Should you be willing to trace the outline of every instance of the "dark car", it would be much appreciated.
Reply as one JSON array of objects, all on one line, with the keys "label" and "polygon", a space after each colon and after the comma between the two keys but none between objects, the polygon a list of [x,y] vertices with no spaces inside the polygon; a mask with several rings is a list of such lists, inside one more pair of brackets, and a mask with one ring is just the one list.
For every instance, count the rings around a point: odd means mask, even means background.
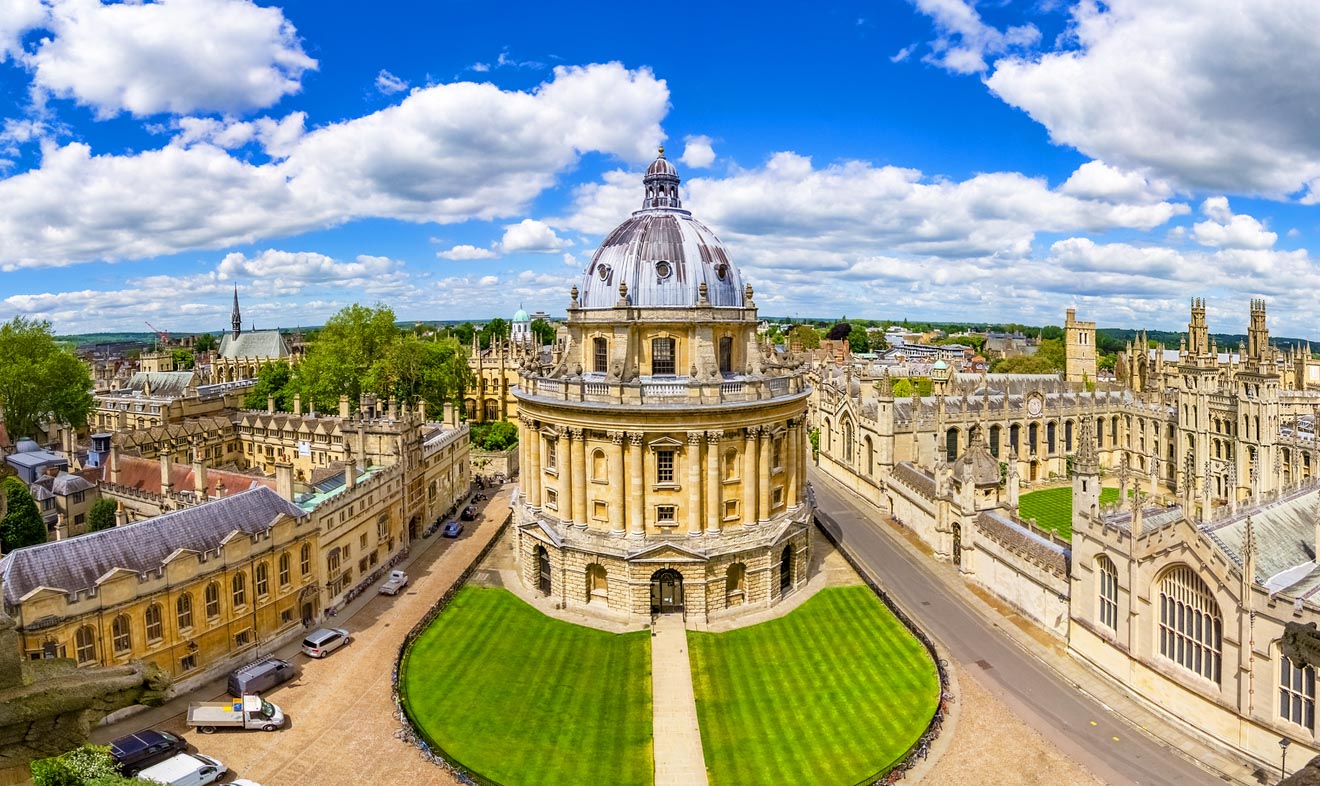
[{"label": "dark car", "polygon": [[110,753],[122,773],[130,777],[145,768],[187,751],[186,739],[170,733],[148,729],[122,737],[110,742]]},{"label": "dark car", "polygon": [[456,538],[463,532],[463,525],[457,521],[450,521],[444,526],[442,533],[444,537],[451,538]]},{"label": "dark car", "polygon": [[467,505],[462,511],[460,517],[463,520],[468,521],[475,520],[477,513],[477,508],[473,505]]}]

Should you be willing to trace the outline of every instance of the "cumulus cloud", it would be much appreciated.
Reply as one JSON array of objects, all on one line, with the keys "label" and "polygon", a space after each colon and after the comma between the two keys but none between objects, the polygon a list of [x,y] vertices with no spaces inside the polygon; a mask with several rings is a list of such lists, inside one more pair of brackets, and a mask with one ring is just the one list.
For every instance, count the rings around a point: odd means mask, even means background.
[{"label": "cumulus cloud", "polygon": [[264,117],[249,121],[222,120],[204,117],[179,117],[173,124],[178,131],[171,141],[171,145],[188,146],[201,143],[213,145],[227,150],[240,148],[256,140],[270,158],[285,158],[305,132],[306,112],[295,112],[279,120]]},{"label": "cumulus cloud", "polygon": [[226,255],[216,269],[216,276],[222,281],[237,279],[269,279],[287,283],[338,282],[368,278],[376,278],[399,272],[401,263],[385,257],[360,255],[352,262],[343,262],[323,254],[312,252],[296,252],[268,249],[252,257],[236,252]]},{"label": "cumulus cloud", "polygon": [[1199,243],[1206,246],[1237,249],[1271,249],[1277,240],[1277,233],[1268,230],[1253,216],[1232,213],[1226,197],[1219,196],[1206,199],[1201,206],[1203,214],[1207,217],[1206,221],[1196,223],[1192,229],[1192,236]]},{"label": "cumulus cloud", "polygon": [[21,44],[23,35],[33,29],[44,26],[48,18],[48,10],[42,0],[0,0],[0,63],[5,62],[9,57],[23,54]]},{"label": "cumulus cloud", "polygon": [[[982,73],[988,69],[987,57],[1001,54],[1033,44],[1040,39],[1039,30],[1031,24],[1010,27],[1002,31],[985,23],[970,0],[912,0],[917,9],[931,18],[935,25],[937,38],[930,43],[931,51],[924,60],[958,74]],[[896,56],[893,61],[904,59]]]},{"label": "cumulus cloud", "polygon": [[376,89],[383,94],[387,95],[391,95],[405,90],[409,87],[409,83],[386,70],[382,69],[378,74],[375,80]]},{"label": "cumulus cloud", "polygon": [[712,146],[712,140],[709,136],[701,135],[690,135],[685,138],[685,148],[680,160],[686,166],[699,169],[709,167],[713,162],[716,156]]},{"label": "cumulus cloud", "polygon": [[304,115],[254,121],[253,135],[279,160],[257,165],[225,152],[216,142],[237,142],[242,133],[227,123],[193,125],[194,142],[128,155],[95,155],[83,142],[45,146],[40,167],[0,180],[0,269],[62,265],[91,259],[136,259],[192,249],[218,248],[370,217],[442,223],[516,216],[586,152],[599,152],[633,162],[647,160],[663,135],[659,125],[668,108],[668,88],[647,69],[629,70],[616,63],[555,69],[553,79],[528,92],[503,91],[490,84],[455,83],[413,90],[401,103],[367,116],[304,132]]},{"label": "cumulus cloud", "polygon": [[1125,169],[1148,171],[1183,188],[1284,197],[1305,189],[1305,202],[1318,201],[1316,184],[1320,182],[1320,144],[1310,112],[1298,110],[1320,104],[1320,84],[1312,76],[1320,67],[1320,48],[1315,46],[1314,31],[1320,28],[1320,4],[1307,0],[1110,0],[1104,3],[1080,1],[1073,9],[1069,35],[1051,51],[1036,55],[1011,55],[998,60],[986,83],[998,97],[1042,123],[1056,142]]},{"label": "cumulus cloud", "polygon": [[501,250],[506,253],[520,252],[549,253],[556,253],[574,244],[571,240],[560,238],[550,226],[538,220],[525,219],[520,223],[507,226],[500,244]]},{"label": "cumulus cloud", "polygon": [[259,7],[248,0],[161,0],[151,3],[104,4],[98,0],[52,0],[50,19],[44,24],[51,32],[24,61],[32,71],[35,88],[92,108],[101,117],[110,117],[125,111],[140,117],[159,113],[188,114],[200,112],[240,113],[274,104],[284,96],[300,91],[303,72],[317,68],[317,62],[304,53],[294,28],[278,8]]},{"label": "cumulus cloud", "polygon": [[490,249],[482,248],[469,244],[455,245],[446,251],[437,252],[437,256],[441,258],[458,261],[467,260],[492,259],[498,257],[498,253]]}]

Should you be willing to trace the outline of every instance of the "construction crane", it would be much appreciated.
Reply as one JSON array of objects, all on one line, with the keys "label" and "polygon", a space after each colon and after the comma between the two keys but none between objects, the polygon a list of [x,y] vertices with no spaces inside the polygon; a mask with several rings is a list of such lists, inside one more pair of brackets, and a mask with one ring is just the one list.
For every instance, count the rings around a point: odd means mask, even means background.
[{"label": "construction crane", "polygon": [[152,324],[146,321],[145,323],[157,337],[158,345],[163,347],[169,345],[170,341],[170,336],[168,331],[160,330],[151,325]]}]

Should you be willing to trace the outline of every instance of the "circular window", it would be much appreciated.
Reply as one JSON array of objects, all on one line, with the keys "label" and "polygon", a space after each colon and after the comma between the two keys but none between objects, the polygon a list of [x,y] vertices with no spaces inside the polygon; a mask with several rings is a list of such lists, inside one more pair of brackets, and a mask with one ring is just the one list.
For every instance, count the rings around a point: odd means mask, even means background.
[{"label": "circular window", "polygon": [[608,280],[611,270],[610,265],[600,265],[598,268],[598,272],[599,278],[603,281]]},{"label": "circular window", "polygon": [[715,266],[715,270],[718,280],[723,281],[727,278],[728,272],[728,266],[722,263]]},{"label": "circular window", "polygon": [[658,278],[663,279],[667,279],[672,273],[672,267],[668,261],[660,260],[662,261],[657,262],[655,267]]}]

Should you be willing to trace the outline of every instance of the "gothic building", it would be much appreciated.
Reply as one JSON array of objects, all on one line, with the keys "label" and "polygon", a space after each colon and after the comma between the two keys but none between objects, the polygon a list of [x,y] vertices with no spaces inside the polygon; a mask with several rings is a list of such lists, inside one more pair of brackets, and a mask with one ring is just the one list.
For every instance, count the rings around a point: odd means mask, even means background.
[{"label": "gothic building", "polygon": [[212,383],[223,383],[256,378],[262,365],[278,361],[294,362],[295,358],[288,343],[279,330],[243,331],[237,291],[235,287],[231,320],[231,331],[222,337],[220,345],[212,361],[211,378]]},{"label": "gothic building", "polygon": [[802,361],[758,344],[754,295],[718,239],[681,205],[678,173],[662,152],[645,173],[643,207],[608,235],[570,296],[566,343],[558,357],[526,356],[516,391],[521,438],[521,487],[514,511],[519,569],[524,582],[565,604],[625,617],[680,611],[699,624],[711,618],[776,603],[806,581],[812,506],[805,489],[807,380]]}]

